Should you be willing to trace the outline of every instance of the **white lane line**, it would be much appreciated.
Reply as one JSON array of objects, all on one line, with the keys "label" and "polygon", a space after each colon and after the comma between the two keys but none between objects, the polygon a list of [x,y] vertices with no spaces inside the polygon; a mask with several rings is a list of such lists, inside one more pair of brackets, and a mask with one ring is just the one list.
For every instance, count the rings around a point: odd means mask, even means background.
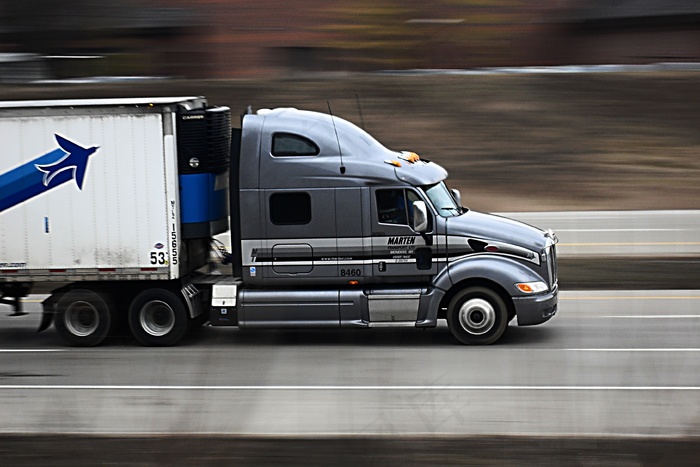
[{"label": "white lane line", "polygon": [[694,295],[677,296],[665,295],[645,295],[605,296],[594,296],[590,295],[586,296],[569,296],[570,292],[563,292],[559,298],[561,300],[576,300],[580,301],[587,300],[606,300],[604,301],[613,300],[696,300],[700,299],[700,295],[692,296]]},{"label": "white lane line", "polygon": [[597,219],[636,220],[636,221],[643,220],[647,217],[660,217],[664,216],[676,219],[683,218],[683,220],[695,220],[700,214],[700,210],[636,210],[632,211],[575,211],[577,212],[565,211],[535,212],[520,211],[514,212],[501,212],[495,213],[501,216],[516,218],[542,220],[557,219],[574,220],[579,221]]},{"label": "white lane line", "polygon": [[[522,351],[529,352],[535,351],[558,352],[574,352],[578,351],[585,352],[700,352],[700,348],[523,348],[509,347],[508,350]],[[44,353],[73,352],[81,353],[85,351],[81,349],[0,349],[0,353]],[[200,348],[202,349],[192,349],[191,352],[210,352],[211,349]],[[138,350],[130,349],[120,349],[120,353],[126,354],[128,352],[138,352]],[[92,352],[104,353],[108,351],[103,349],[93,349]],[[151,349],[156,351],[159,349]]]},{"label": "white lane line", "polygon": [[681,229],[659,228],[648,228],[650,229],[642,228],[607,228],[603,229],[557,229],[554,233],[567,232],[657,232],[682,231],[686,231],[697,230],[695,229],[687,229],[685,228]]},{"label": "white lane line", "polygon": [[589,246],[691,246],[700,245],[700,242],[585,242],[583,243],[559,243],[556,247]]},{"label": "white lane line", "polygon": [[[523,348],[509,347],[508,350],[512,350],[530,352],[535,351],[558,352],[575,352],[579,351],[584,352],[700,352],[700,348]],[[84,351],[80,349],[0,349],[0,353],[46,353],[69,352],[75,352],[80,353]],[[210,352],[212,349],[192,349],[193,352]],[[133,353],[133,349],[120,349],[120,352],[125,354],[130,351]],[[97,352],[104,353],[107,351],[100,349],[93,349]]]},{"label": "white lane line", "polygon": [[696,319],[700,318],[700,315],[602,315],[598,316],[604,318],[623,319]]},{"label": "white lane line", "polygon": [[[560,351],[569,351],[592,352],[700,352],[700,348],[570,348],[568,349],[560,349]],[[550,349],[556,351],[558,349]],[[550,350],[548,349],[542,349],[545,350]]]},{"label": "white lane line", "polygon": [[262,390],[277,391],[429,391],[470,391],[481,390],[504,391],[530,391],[534,390],[567,391],[700,391],[700,386],[568,386],[546,385],[521,386],[509,385],[463,385],[443,386],[420,385],[360,386],[326,385],[291,385],[267,386],[261,385],[239,386],[207,386],[185,385],[166,386],[158,385],[0,385],[0,390],[152,390],[187,390],[246,391],[258,391]]}]

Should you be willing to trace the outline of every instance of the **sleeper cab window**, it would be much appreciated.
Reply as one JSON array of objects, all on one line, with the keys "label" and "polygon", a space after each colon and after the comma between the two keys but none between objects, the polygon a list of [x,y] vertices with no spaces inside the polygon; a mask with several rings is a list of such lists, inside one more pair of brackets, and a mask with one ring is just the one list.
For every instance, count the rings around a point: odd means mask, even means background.
[{"label": "sleeper cab window", "polygon": [[274,133],[272,137],[272,147],[271,152],[274,157],[312,156],[316,156],[320,153],[320,149],[314,142],[307,138],[302,136],[290,133]]},{"label": "sleeper cab window", "polygon": [[309,194],[304,192],[295,192],[291,193],[276,193],[271,195],[269,199],[270,217],[271,222],[276,225],[305,225],[311,223],[311,198]]}]

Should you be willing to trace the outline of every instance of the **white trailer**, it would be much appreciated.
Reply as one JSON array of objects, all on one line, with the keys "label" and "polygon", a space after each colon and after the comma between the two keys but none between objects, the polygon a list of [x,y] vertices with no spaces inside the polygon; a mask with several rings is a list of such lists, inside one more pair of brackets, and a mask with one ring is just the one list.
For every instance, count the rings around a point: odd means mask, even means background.
[{"label": "white trailer", "polygon": [[[208,106],[202,97],[0,103],[0,272],[0,303],[11,304],[21,314],[21,298],[39,283],[49,290],[40,331],[53,322],[62,338],[73,345],[97,345],[108,335],[112,322],[126,317],[132,334],[144,345],[176,344],[192,321],[208,319],[213,326],[236,326],[242,329],[285,328],[368,328],[378,326],[434,327],[445,318],[455,338],[466,345],[496,343],[514,318],[521,327],[544,323],[556,315],[558,295],[555,234],[517,222],[463,208],[459,192],[447,189],[445,169],[413,153],[391,151],[352,123],[328,115],[291,109],[263,110],[242,115],[240,128],[232,128],[229,108]],[[230,230],[230,276],[199,271],[209,264],[214,236]]]},{"label": "white trailer", "polygon": [[[162,306],[175,307],[193,319],[205,309],[197,304],[198,291],[185,278],[208,261],[211,236],[228,230],[227,190],[230,143],[230,111],[224,107],[208,107],[205,99],[198,97],[0,102],[0,181],[0,290],[2,303],[12,303],[21,313],[20,297],[37,285],[59,290],[45,306],[54,308],[57,328],[64,338],[77,345],[97,345],[108,333],[113,307],[129,307],[129,321],[136,337],[145,344],[174,343],[184,331],[187,320],[174,319]],[[120,287],[126,300],[106,300],[100,289]],[[60,290],[63,283],[72,284]]]}]

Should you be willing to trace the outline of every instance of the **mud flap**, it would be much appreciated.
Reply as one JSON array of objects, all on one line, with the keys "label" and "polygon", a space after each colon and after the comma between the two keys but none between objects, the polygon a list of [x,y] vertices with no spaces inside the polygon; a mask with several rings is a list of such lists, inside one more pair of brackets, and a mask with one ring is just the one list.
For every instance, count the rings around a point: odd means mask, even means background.
[{"label": "mud flap", "polygon": [[46,299],[42,302],[43,312],[42,319],[38,329],[37,334],[49,328],[52,323],[53,323],[55,311],[55,306],[57,302],[58,297],[56,295],[52,295]]}]

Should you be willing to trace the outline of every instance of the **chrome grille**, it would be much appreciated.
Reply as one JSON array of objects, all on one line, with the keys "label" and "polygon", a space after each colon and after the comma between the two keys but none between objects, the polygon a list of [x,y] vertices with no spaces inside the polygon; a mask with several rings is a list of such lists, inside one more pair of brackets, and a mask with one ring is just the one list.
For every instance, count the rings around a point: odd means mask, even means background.
[{"label": "chrome grille", "polygon": [[557,283],[558,277],[558,266],[557,261],[556,246],[552,245],[549,249],[548,255],[549,263],[548,269],[549,268],[550,287],[552,287]]}]

